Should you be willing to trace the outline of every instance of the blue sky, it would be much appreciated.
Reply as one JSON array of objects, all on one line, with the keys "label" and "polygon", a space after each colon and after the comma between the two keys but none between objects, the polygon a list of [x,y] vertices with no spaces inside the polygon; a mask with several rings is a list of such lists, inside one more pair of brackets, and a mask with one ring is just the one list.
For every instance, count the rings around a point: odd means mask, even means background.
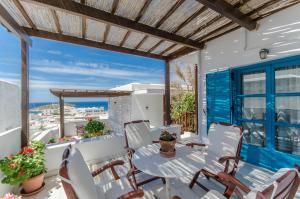
[{"label": "blue sky", "polygon": [[[152,59],[129,55],[69,44],[36,38],[32,38],[33,44],[30,50],[30,68],[29,72],[30,76],[30,102],[54,102],[58,99],[49,93],[49,88],[74,88],[105,89],[133,82],[148,83],[163,83],[164,79],[164,62],[159,60]],[[20,42],[13,34],[9,33],[0,24],[0,80],[8,81],[20,85]],[[81,99],[81,101],[86,101],[87,99]],[[88,99],[90,101],[94,99]]]}]

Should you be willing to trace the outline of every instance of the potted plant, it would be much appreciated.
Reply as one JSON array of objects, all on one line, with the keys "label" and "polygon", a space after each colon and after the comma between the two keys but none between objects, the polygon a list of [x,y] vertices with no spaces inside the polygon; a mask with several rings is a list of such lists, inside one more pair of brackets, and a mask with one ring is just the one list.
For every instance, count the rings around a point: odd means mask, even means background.
[{"label": "potted plant", "polygon": [[22,199],[22,197],[20,196],[15,195],[10,193],[6,193],[8,194],[4,195],[5,196],[0,198],[2,199]]},{"label": "potted plant", "polygon": [[1,160],[0,161],[0,169],[3,173],[5,177],[2,179],[2,183],[14,185],[22,184],[24,194],[29,194],[37,191],[43,186],[44,178],[44,174],[46,171],[45,166],[44,153],[45,147],[45,143],[38,141],[33,141],[30,145],[23,148],[19,153],[15,155],[11,155]]},{"label": "potted plant", "polygon": [[90,118],[89,120],[88,118],[88,122],[85,127],[85,132],[82,136],[85,138],[87,138],[99,136],[110,134],[111,132],[110,130],[106,130],[105,128],[105,124],[104,123],[100,121],[94,120]]},{"label": "potted plant", "polygon": [[163,131],[161,134],[160,139],[159,137],[160,145],[161,145],[160,152],[163,156],[168,157],[174,157],[175,155],[175,151],[176,137],[176,133],[172,134],[167,131]]}]

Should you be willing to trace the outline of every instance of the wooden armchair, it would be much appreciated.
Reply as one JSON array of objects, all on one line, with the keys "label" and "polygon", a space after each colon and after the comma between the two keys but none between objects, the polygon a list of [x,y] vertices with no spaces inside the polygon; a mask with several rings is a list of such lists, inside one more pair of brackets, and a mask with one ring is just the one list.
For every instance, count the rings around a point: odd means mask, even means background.
[{"label": "wooden armchair", "polygon": [[[221,180],[231,188],[236,194],[237,198],[242,199],[293,199],[295,196],[299,187],[300,180],[299,175],[300,170],[297,165],[296,169],[281,169],[274,174],[265,184],[255,188],[251,190],[250,188],[234,177],[224,172],[218,174],[220,180]],[[228,198],[215,190],[211,190],[200,199],[212,199],[210,198],[219,199],[224,199]],[[175,196],[171,199],[180,199],[180,196]]]},{"label": "wooden armchair", "polygon": [[[125,177],[120,178],[115,169],[116,166],[120,166],[124,164],[124,161],[120,160],[113,161],[96,170],[91,173],[90,172],[79,150],[70,146],[66,148],[63,154],[62,163],[59,172],[60,178],[61,176],[63,186],[68,199],[130,199],[143,197],[144,193],[143,191],[136,188],[133,183],[131,177],[130,172],[128,173],[127,178]],[[115,181],[112,182],[108,182],[107,187],[106,184],[101,184],[101,186],[97,186],[94,182],[93,177],[97,176],[107,169],[111,169],[111,171],[114,177]]]},{"label": "wooden armchair", "polygon": [[158,177],[150,177],[144,181],[140,181],[138,182],[135,175],[142,172],[139,170],[133,165],[132,160],[133,155],[136,149],[145,146],[155,143],[159,143],[159,141],[153,141],[151,136],[150,133],[150,124],[149,120],[136,120],[138,121],[134,121],[126,123],[124,125],[125,141],[126,145],[125,147],[127,151],[129,161],[132,174],[134,183],[135,183],[137,187],[141,186],[147,183],[151,182],[155,180],[160,179],[165,183],[165,182],[164,178]]},{"label": "wooden armchair", "polygon": [[[194,146],[207,147],[207,152],[208,153],[204,154],[205,163],[201,169],[195,174],[189,186],[191,188],[196,184],[206,191],[210,190],[197,181],[198,178],[201,173],[206,176],[206,179],[213,178],[226,186],[219,178],[217,174],[220,172],[224,172],[234,177],[240,158],[240,153],[242,141],[242,136],[243,132],[242,127],[232,125],[223,123],[212,123],[209,129],[208,134],[209,144],[195,143],[188,143],[187,146],[194,147]],[[229,190],[226,189],[227,194],[230,195]]]}]

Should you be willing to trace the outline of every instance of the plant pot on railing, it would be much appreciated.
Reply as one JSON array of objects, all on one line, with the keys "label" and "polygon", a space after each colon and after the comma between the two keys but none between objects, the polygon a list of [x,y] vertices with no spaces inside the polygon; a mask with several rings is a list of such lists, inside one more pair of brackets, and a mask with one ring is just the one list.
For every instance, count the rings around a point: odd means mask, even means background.
[{"label": "plant pot on railing", "polygon": [[163,131],[159,139],[161,148],[160,149],[160,154],[164,157],[171,158],[169,157],[174,157],[176,154],[175,146],[176,142],[176,133],[172,134],[166,131]]},{"label": "plant pot on railing", "polygon": [[16,185],[22,184],[21,195],[32,195],[41,191],[44,185],[44,174],[46,171],[45,166],[44,153],[45,147],[45,143],[39,141],[35,141],[37,142],[33,142],[28,146],[23,148],[19,153],[15,155],[11,155],[1,160],[0,161],[0,169],[3,173],[4,177],[1,182],[5,184]]}]

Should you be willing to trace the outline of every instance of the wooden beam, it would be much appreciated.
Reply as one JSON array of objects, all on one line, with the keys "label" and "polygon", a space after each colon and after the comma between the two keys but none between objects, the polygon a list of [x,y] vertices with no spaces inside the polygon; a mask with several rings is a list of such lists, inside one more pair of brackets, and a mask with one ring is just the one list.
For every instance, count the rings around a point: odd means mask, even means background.
[{"label": "wooden beam", "polygon": [[160,40],[160,41],[150,48],[147,52],[150,53],[156,49],[160,44],[164,42],[164,40]]},{"label": "wooden beam", "polygon": [[114,14],[115,14],[115,13],[117,9],[119,4],[119,0],[114,0],[112,5],[112,9],[111,13]]},{"label": "wooden beam", "polygon": [[22,147],[27,146],[29,139],[29,67],[29,46],[27,42],[23,40],[21,40],[21,127],[22,125],[21,134],[21,145]]},{"label": "wooden beam", "polygon": [[149,6],[152,0],[146,0],[142,8],[139,13],[135,19],[135,21],[139,21]]},{"label": "wooden beam", "polygon": [[103,38],[103,43],[106,43],[107,39],[111,26],[110,24],[106,24],[104,33]]},{"label": "wooden beam", "polygon": [[63,138],[65,136],[65,132],[64,119],[64,98],[61,96],[59,96],[59,100],[60,112],[60,138]]},{"label": "wooden beam", "polygon": [[123,53],[136,55],[146,57],[164,60],[166,59],[166,57],[150,53],[139,51],[134,49],[130,49],[113,45],[107,44],[100,42],[93,41],[85,39],[72,36],[65,35],[39,30],[35,30],[28,28],[24,28],[24,29],[28,34],[28,35],[47,39],[59,41],[76,44],[91,47],[96,48],[113,51]]},{"label": "wooden beam", "polygon": [[127,31],[121,42],[119,46],[123,46],[129,36],[131,32],[132,31]]},{"label": "wooden beam", "polygon": [[170,63],[167,59],[167,61],[165,61],[165,105],[164,103],[166,113],[165,114],[166,124],[169,125],[171,124],[171,111],[170,94]]},{"label": "wooden beam", "polygon": [[139,49],[141,45],[145,42],[148,37],[146,34],[141,41],[136,45],[135,49]]},{"label": "wooden beam", "polygon": [[52,14],[56,27],[58,33],[61,34],[62,34],[61,25],[60,27],[59,19],[55,10],[53,9],[51,9]]},{"label": "wooden beam", "polygon": [[160,55],[163,55],[164,54],[176,46],[178,44],[174,44],[170,46],[161,52]]},{"label": "wooden beam", "polygon": [[182,47],[182,48],[174,52],[167,56],[168,61],[169,60],[172,60],[180,57],[190,53],[196,50],[191,48],[186,47]]},{"label": "wooden beam", "polygon": [[32,27],[30,28],[36,29],[37,29],[37,28],[31,19],[22,5],[19,1],[20,0],[13,0],[13,2],[21,13],[22,15],[30,26]]},{"label": "wooden beam", "polygon": [[91,19],[120,27],[134,31],[140,32],[145,34],[151,36],[157,37],[174,43],[178,43],[195,49],[200,49],[203,47],[202,44],[197,43],[190,39],[165,31],[131,20],[127,18],[115,15],[95,8],[81,4],[71,0],[25,0],[23,1],[34,3],[54,9],[58,9],[75,15],[84,16]]},{"label": "wooden beam", "polygon": [[[82,16],[82,38],[86,38],[86,17]],[[81,4],[84,5],[85,5],[85,0],[80,0]]]},{"label": "wooden beam", "polygon": [[159,28],[173,13],[183,4],[185,0],[177,0],[177,1],[164,16],[159,20],[155,26],[157,28]]},{"label": "wooden beam", "polygon": [[249,30],[254,30],[257,26],[257,25],[256,21],[254,21],[249,17],[244,15],[239,9],[228,3],[224,0],[196,0],[200,3],[217,12],[233,21],[233,22],[238,24],[243,27],[244,27]]},{"label": "wooden beam", "polygon": [[6,10],[0,3],[0,23],[2,23],[8,30],[12,32],[18,37],[22,40],[26,42],[30,45],[32,44],[31,40],[27,35],[23,28],[19,26],[19,25],[14,19]]},{"label": "wooden beam", "polygon": [[209,32],[201,37],[200,37],[195,40],[200,41],[201,41],[205,38],[222,30],[225,28],[226,28],[234,24],[234,23],[229,21],[229,22],[223,25],[216,29]]},{"label": "wooden beam", "polygon": [[176,33],[184,27],[194,19],[200,15],[202,13],[208,9],[208,8],[204,6],[202,7],[187,19],[178,26],[173,33]]}]

